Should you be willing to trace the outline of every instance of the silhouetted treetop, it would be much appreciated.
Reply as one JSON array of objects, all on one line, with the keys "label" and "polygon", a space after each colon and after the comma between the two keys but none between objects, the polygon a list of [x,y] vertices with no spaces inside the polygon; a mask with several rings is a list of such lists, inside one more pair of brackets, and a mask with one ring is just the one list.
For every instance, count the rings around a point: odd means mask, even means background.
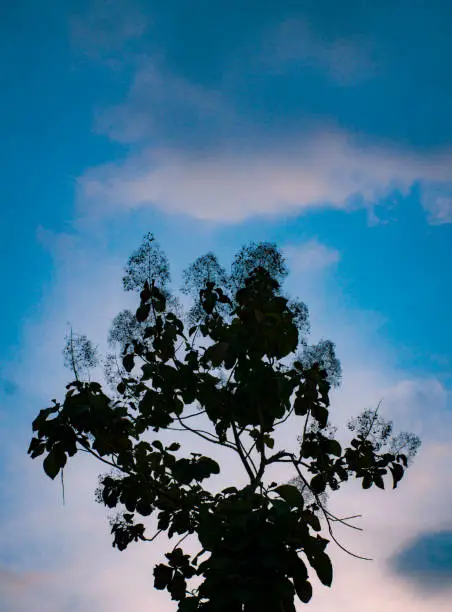
[{"label": "silhouetted treetop", "polygon": [[[285,296],[281,285],[289,271],[281,251],[271,243],[251,243],[238,251],[228,275],[211,252],[199,258],[184,272],[185,292],[193,301],[187,316],[182,315],[169,292],[169,264],[152,234],[147,234],[141,247],[128,259],[123,288],[140,292],[136,313],[122,311],[114,320],[109,339],[121,352],[106,359],[109,384],[116,384],[112,393],[80,372],[95,363],[91,344],[84,336],[72,337],[64,358],[76,377],[66,388],[64,399],[39,412],[33,423],[34,434],[28,451],[32,458],[43,456],[43,469],[52,480],[78,452],[86,452],[111,471],[100,476],[96,499],[117,514],[110,520],[114,546],[122,551],[134,541],[150,542],[163,533],[177,541],[154,570],[154,587],[168,592],[180,612],[295,612],[294,600],[311,601],[313,573],[326,587],[332,585],[333,569],[327,549],[330,540],[348,552],[335,533],[336,523],[356,528],[351,519],[333,514],[327,504],[328,497],[354,478],[365,488],[397,487],[420,443],[416,436],[406,433],[393,435],[392,425],[370,410],[348,424],[355,437],[346,445],[330,422],[330,389],[340,382],[341,370],[332,341],[307,344],[308,310],[303,303]],[[218,491],[210,479],[229,466],[214,457],[220,447],[236,458],[247,484],[240,477]],[[212,446],[213,456],[186,450],[184,435]],[[273,464],[283,464],[288,476],[279,484],[268,477]],[[278,445],[277,432],[289,418],[294,436]],[[186,539],[196,551],[188,554],[181,546]]]}]

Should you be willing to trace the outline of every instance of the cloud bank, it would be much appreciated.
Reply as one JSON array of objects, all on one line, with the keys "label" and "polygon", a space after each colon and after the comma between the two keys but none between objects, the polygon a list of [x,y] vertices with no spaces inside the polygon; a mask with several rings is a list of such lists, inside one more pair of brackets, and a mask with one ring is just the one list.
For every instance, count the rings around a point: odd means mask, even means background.
[{"label": "cloud bank", "polygon": [[[421,185],[421,201],[430,224],[452,223],[452,155],[448,127],[450,122],[440,111],[450,106],[451,90],[431,67],[441,65],[440,49],[449,49],[450,41],[436,12],[427,15],[421,5],[413,12],[411,29],[406,34],[408,41],[414,36],[422,58],[400,50],[400,36],[394,29],[408,18],[401,5],[393,6],[389,30],[385,10],[375,7],[371,22],[356,2],[339,16],[324,1],[322,11],[301,5],[295,10],[290,1],[247,11],[236,1],[220,14],[212,5],[195,19],[183,9],[171,11],[162,6],[146,12],[140,3],[126,4],[117,0],[108,9],[98,3],[87,13],[74,16],[72,26],[73,46],[113,67],[113,80],[124,84],[123,98],[110,106],[98,108],[94,131],[126,146],[124,161],[90,169],[80,179],[80,205],[84,213],[108,214],[149,205],[172,214],[183,214],[214,222],[237,223],[256,216],[297,215],[313,209],[353,209],[359,205],[371,207],[395,190],[407,195],[414,185]],[[438,47],[427,44],[433,33]]]}]

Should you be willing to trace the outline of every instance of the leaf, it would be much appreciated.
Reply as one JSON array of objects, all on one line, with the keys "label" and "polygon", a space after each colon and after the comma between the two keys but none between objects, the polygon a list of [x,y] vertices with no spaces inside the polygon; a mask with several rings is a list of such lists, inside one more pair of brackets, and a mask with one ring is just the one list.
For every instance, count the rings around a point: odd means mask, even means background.
[{"label": "leaf", "polygon": [[145,322],[149,315],[150,311],[150,304],[143,304],[137,309],[136,314],[136,320],[140,323],[141,323]]},{"label": "leaf", "polygon": [[167,448],[168,451],[173,452],[178,451],[180,448],[180,444],[176,442],[172,442]]},{"label": "leaf", "polygon": [[171,594],[171,599],[178,601],[182,600],[185,596],[186,588],[186,582],[184,576],[180,572],[176,572],[168,587],[168,589]]},{"label": "leaf", "polygon": [[329,557],[326,553],[322,552],[322,553],[317,554],[310,560],[311,564],[315,570],[320,581],[326,586],[331,586],[332,582],[333,574],[333,569],[331,561]]},{"label": "leaf", "polygon": [[33,459],[39,456],[44,453],[45,449],[45,445],[42,441],[37,438],[33,438],[31,441],[27,452],[30,454]]},{"label": "leaf", "polygon": [[314,419],[318,421],[320,427],[322,428],[326,427],[328,420],[328,409],[318,404],[313,404],[311,408],[311,413]]},{"label": "leaf", "polygon": [[169,584],[172,578],[173,574],[173,569],[170,567],[163,564],[159,564],[155,566],[153,571],[154,579],[154,587],[159,590],[164,590]]},{"label": "leaf", "polygon": [[293,405],[295,414],[298,416],[305,416],[307,413],[309,409],[310,405],[309,400],[303,396],[298,395],[295,400]]},{"label": "leaf", "polygon": [[327,452],[330,454],[340,457],[342,453],[341,445],[338,441],[333,439],[329,439],[327,443]]},{"label": "leaf", "polygon": [[402,461],[403,464],[406,469],[408,464],[407,458],[405,454],[401,454],[399,455],[398,455],[397,459]]},{"label": "leaf", "polygon": [[320,521],[317,515],[312,512],[308,510],[304,512],[303,513],[303,518],[306,522],[307,524],[311,526],[314,531],[318,532],[321,530],[321,526]]},{"label": "leaf", "polygon": [[33,420],[32,427],[33,431],[39,431],[39,430],[47,420],[48,415],[58,412],[59,406],[54,406],[49,408],[40,410],[38,416]]},{"label": "leaf", "polygon": [[273,449],[275,443],[273,438],[267,434],[263,437],[264,443],[268,448]]},{"label": "leaf", "polygon": [[64,454],[64,461],[62,466],[61,458],[57,454],[52,451],[51,450],[45,459],[44,459],[43,463],[43,467],[45,472],[51,479],[55,478],[66,461],[66,457]]},{"label": "leaf", "polygon": [[374,481],[375,485],[381,489],[384,489],[384,483],[383,479],[381,475],[377,474],[374,478]]},{"label": "leaf", "polygon": [[132,370],[134,366],[134,355],[132,354],[128,354],[123,357],[123,366],[129,374]]},{"label": "leaf", "polygon": [[313,477],[310,483],[310,487],[313,492],[313,493],[318,494],[322,493],[325,491],[326,487],[326,480],[324,474],[317,474],[317,475]]},{"label": "leaf", "polygon": [[196,480],[201,480],[208,477],[212,474],[220,474],[220,467],[218,463],[211,458],[202,456],[198,459],[197,466],[198,470],[197,471]]},{"label": "leaf", "polygon": [[294,576],[294,586],[298,597],[303,603],[307,603],[311,600],[312,596],[312,587],[311,583],[307,580],[301,580]]},{"label": "leaf", "polygon": [[151,291],[150,286],[148,280],[146,280],[144,284],[143,289],[140,294],[140,298],[142,302],[145,302],[149,300],[151,296]]},{"label": "leaf", "polygon": [[404,474],[404,470],[402,466],[400,464],[394,463],[389,468],[392,474],[393,478],[393,489],[397,488],[398,482],[402,479]]},{"label": "leaf", "polygon": [[294,507],[298,507],[302,508],[304,504],[304,499],[302,494],[296,486],[287,484],[284,484],[274,489],[279,495],[283,499],[290,505]]},{"label": "leaf", "polygon": [[363,489],[369,489],[372,485],[372,480],[371,476],[367,475],[363,477],[362,486]]}]

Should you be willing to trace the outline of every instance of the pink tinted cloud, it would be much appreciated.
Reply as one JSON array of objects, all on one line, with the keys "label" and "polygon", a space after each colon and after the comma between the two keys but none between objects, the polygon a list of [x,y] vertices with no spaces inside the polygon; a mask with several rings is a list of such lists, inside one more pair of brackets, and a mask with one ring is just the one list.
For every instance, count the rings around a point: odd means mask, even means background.
[{"label": "pink tinted cloud", "polygon": [[[412,185],[421,179],[427,182],[443,182],[448,180],[452,163],[452,152],[441,150],[427,158],[404,150],[386,146],[363,146],[349,135],[333,130],[289,143],[276,149],[219,151],[203,154],[180,150],[151,150],[144,154],[131,158],[122,165],[113,164],[89,170],[79,181],[81,210],[87,215],[93,209],[107,214],[143,206],[152,206],[171,214],[186,214],[202,220],[237,223],[252,217],[286,214],[298,214],[308,209],[336,208],[346,210],[375,202],[396,188],[406,194]],[[436,207],[430,204],[430,222],[438,215],[445,221],[444,206]]]}]

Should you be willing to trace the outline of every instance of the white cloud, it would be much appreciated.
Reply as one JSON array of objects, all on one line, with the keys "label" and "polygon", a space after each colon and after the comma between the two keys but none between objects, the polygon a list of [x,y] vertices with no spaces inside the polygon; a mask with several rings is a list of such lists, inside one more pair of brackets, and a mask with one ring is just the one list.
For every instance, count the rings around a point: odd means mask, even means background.
[{"label": "white cloud", "polygon": [[[330,207],[347,210],[366,199],[369,206],[394,188],[406,191],[416,182],[421,182],[426,194],[422,201],[431,224],[451,223],[451,151],[417,151],[385,144],[368,146],[352,134],[339,131],[334,124],[311,114],[299,117],[300,132],[288,135],[275,113],[271,126],[258,124],[240,108],[240,96],[248,75],[259,74],[270,79],[273,73],[283,73],[296,63],[326,72],[332,80],[345,86],[373,76],[379,69],[372,40],[355,35],[351,38],[323,36],[303,17],[258,27],[250,34],[249,43],[223,59],[223,75],[215,87],[187,78],[174,67],[168,68],[171,46],[154,48],[142,34],[159,25],[143,14],[138,5],[114,0],[107,3],[96,2],[88,13],[74,16],[72,27],[73,41],[88,53],[98,54],[115,67],[119,63],[126,65],[131,83],[124,100],[116,105],[98,112],[95,129],[113,140],[131,145],[127,162],[91,169],[80,179],[81,197],[85,211],[106,213],[117,207],[125,209],[148,205],[176,214],[187,214],[196,218],[224,222],[237,222],[259,215],[297,214],[309,208]],[[140,38],[142,45],[130,50],[126,43]],[[442,193],[430,192],[430,184],[443,185]]]},{"label": "white cloud", "polygon": [[338,262],[340,258],[340,253],[336,249],[330,248],[323,244],[319,243],[315,238],[299,245],[290,245],[285,247],[284,251],[289,260],[292,272],[295,273],[302,271],[315,272],[329,267]]},{"label": "white cloud", "polygon": [[452,170],[450,170],[448,174],[448,182],[442,183],[434,183],[424,187],[422,202],[424,207],[428,214],[428,218],[431,224],[438,225],[452,222],[452,182],[450,182],[452,175]]},{"label": "white cloud", "polygon": [[412,185],[420,179],[427,182],[447,182],[452,165],[452,153],[446,150],[427,157],[389,147],[365,146],[343,133],[333,131],[305,139],[296,145],[288,143],[286,148],[221,152],[198,154],[181,150],[152,150],[121,165],[113,164],[91,170],[80,179],[81,205],[85,212],[102,209],[105,214],[120,209],[132,209],[139,206],[154,206],[170,214],[185,214],[200,219],[222,222],[239,222],[251,217],[262,215],[297,214],[307,209],[331,207],[345,210],[357,206],[357,201],[372,203],[396,188],[406,193]]}]

